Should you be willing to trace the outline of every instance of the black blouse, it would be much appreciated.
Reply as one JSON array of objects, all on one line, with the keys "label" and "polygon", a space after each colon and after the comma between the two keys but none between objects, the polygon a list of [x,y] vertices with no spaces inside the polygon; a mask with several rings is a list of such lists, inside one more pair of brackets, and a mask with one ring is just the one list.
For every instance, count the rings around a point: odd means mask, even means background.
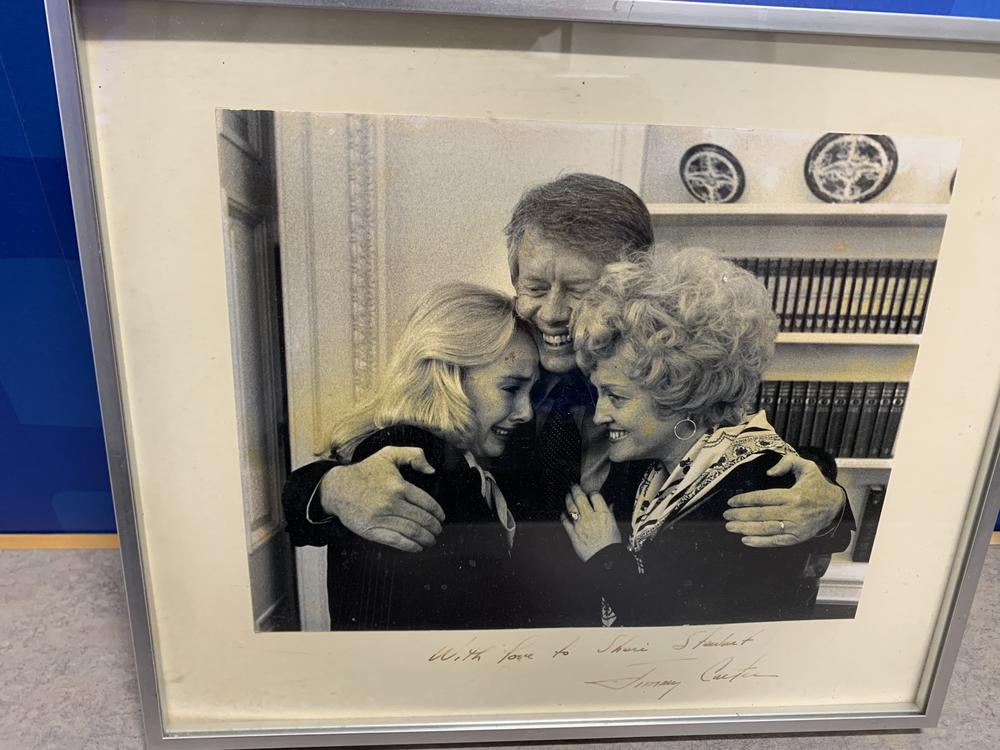
[{"label": "black blouse", "polygon": [[436,472],[430,476],[403,467],[403,477],[435,497],[447,516],[435,545],[419,553],[402,552],[346,533],[328,550],[328,587],[332,630],[409,629],[482,629],[518,626],[524,621],[515,592],[514,568],[504,529],[483,496],[480,472],[468,465],[463,452],[422,429],[396,425],[376,432],[355,449],[354,460],[359,461],[387,446],[412,446],[421,448]]},{"label": "black blouse", "polygon": [[[587,576],[614,614],[613,625],[630,626],[722,623],[804,619],[813,617],[818,581],[811,567],[814,556],[845,549],[850,540],[850,524],[838,524],[830,534],[794,546],[769,549],[744,546],[739,535],[726,531],[723,515],[731,497],[747,491],[792,486],[795,477],[769,478],[766,473],[781,457],[769,452],[732,470],[693,511],[671,524],[666,524],[640,551],[642,566],[622,542],[603,549],[586,562]],[[622,509],[623,540],[628,538],[631,511],[641,467],[634,464],[621,466],[610,478],[604,489],[605,500]]]}]

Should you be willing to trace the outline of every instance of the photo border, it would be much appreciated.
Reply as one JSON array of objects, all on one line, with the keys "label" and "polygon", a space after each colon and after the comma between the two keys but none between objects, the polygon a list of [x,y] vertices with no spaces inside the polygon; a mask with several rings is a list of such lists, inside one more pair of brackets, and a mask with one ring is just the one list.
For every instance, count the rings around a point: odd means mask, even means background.
[{"label": "photo border", "polygon": [[[73,0],[46,0],[45,4],[91,334],[119,536],[147,744],[152,748],[265,748],[349,745],[600,739],[721,734],[893,730],[931,727],[937,724],[1000,504],[1000,401],[994,405],[989,434],[972,493],[979,505],[964,521],[962,559],[954,564],[950,582],[957,582],[951,602],[943,604],[938,616],[938,654],[929,656],[924,667],[926,708],[898,706],[881,711],[819,710],[807,712],[761,714],[751,717],[702,716],[637,718],[623,713],[582,718],[461,721],[356,725],[334,730],[300,728],[262,731],[164,733],[147,593],[132,487],[121,384],[115,348],[116,321],[107,281],[95,175],[85,119]],[[399,0],[193,0],[231,5],[272,5],[611,22],[734,29],[1000,42],[1000,22],[838,11],[816,11],[647,0],[617,4],[549,0],[509,6],[501,0]]]}]

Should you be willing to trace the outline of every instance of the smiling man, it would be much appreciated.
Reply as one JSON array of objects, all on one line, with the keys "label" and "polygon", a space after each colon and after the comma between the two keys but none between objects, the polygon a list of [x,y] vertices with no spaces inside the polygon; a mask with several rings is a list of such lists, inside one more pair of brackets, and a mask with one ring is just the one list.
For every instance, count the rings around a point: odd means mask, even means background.
[{"label": "smiling man", "polygon": [[[574,307],[610,263],[651,252],[653,245],[652,223],[646,206],[632,190],[618,182],[592,174],[570,174],[528,190],[515,207],[506,230],[509,264],[518,315],[530,324],[539,350],[542,375],[531,395],[536,419],[513,434],[504,462],[494,471],[503,488],[513,488],[510,507],[519,525],[514,549],[537,591],[539,619],[523,625],[587,625],[592,613],[584,607],[589,598],[576,588],[578,562],[558,520],[570,485],[580,484],[587,493],[599,490],[609,471],[607,429],[593,420],[596,398],[589,382],[578,368],[569,328]],[[351,466],[338,466],[332,461],[316,462],[291,474],[284,491],[286,523],[294,545],[333,545],[344,528],[367,539],[415,553],[433,544],[444,516],[435,499],[401,477],[400,466],[426,472],[431,470],[419,449],[392,446]],[[852,525],[843,490],[823,477],[815,463],[791,458],[780,467],[781,473],[796,473],[796,483],[788,489],[771,489],[732,498],[728,529],[750,546],[788,546],[821,536],[840,546],[844,531]]]}]

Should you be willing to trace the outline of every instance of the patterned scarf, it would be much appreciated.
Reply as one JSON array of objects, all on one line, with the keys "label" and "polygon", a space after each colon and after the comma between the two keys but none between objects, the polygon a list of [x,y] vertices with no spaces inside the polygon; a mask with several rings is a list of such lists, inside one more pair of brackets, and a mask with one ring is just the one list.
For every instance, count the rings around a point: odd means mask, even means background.
[{"label": "patterned scarf", "polygon": [[692,511],[728,473],[738,466],[758,458],[764,451],[783,455],[796,451],[781,439],[767,421],[764,412],[760,411],[738,425],[720,428],[698,439],[670,473],[659,463],[653,465],[646,473],[637,491],[632,520],[632,532],[628,547],[642,567],[640,552],[644,544],[654,537],[665,525],[669,526]]}]

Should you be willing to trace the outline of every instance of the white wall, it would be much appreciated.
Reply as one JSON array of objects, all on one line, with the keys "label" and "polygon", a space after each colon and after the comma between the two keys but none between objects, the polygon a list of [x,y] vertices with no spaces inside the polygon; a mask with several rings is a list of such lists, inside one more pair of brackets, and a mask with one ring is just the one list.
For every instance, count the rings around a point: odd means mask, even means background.
[{"label": "white wall", "polygon": [[473,281],[511,292],[503,229],[516,202],[525,188],[575,170],[604,174],[639,189],[645,127],[439,118],[277,113],[279,194],[293,466],[306,462],[324,449],[327,427],[337,409],[362,394],[390,350],[403,321],[426,289],[449,280]]}]

